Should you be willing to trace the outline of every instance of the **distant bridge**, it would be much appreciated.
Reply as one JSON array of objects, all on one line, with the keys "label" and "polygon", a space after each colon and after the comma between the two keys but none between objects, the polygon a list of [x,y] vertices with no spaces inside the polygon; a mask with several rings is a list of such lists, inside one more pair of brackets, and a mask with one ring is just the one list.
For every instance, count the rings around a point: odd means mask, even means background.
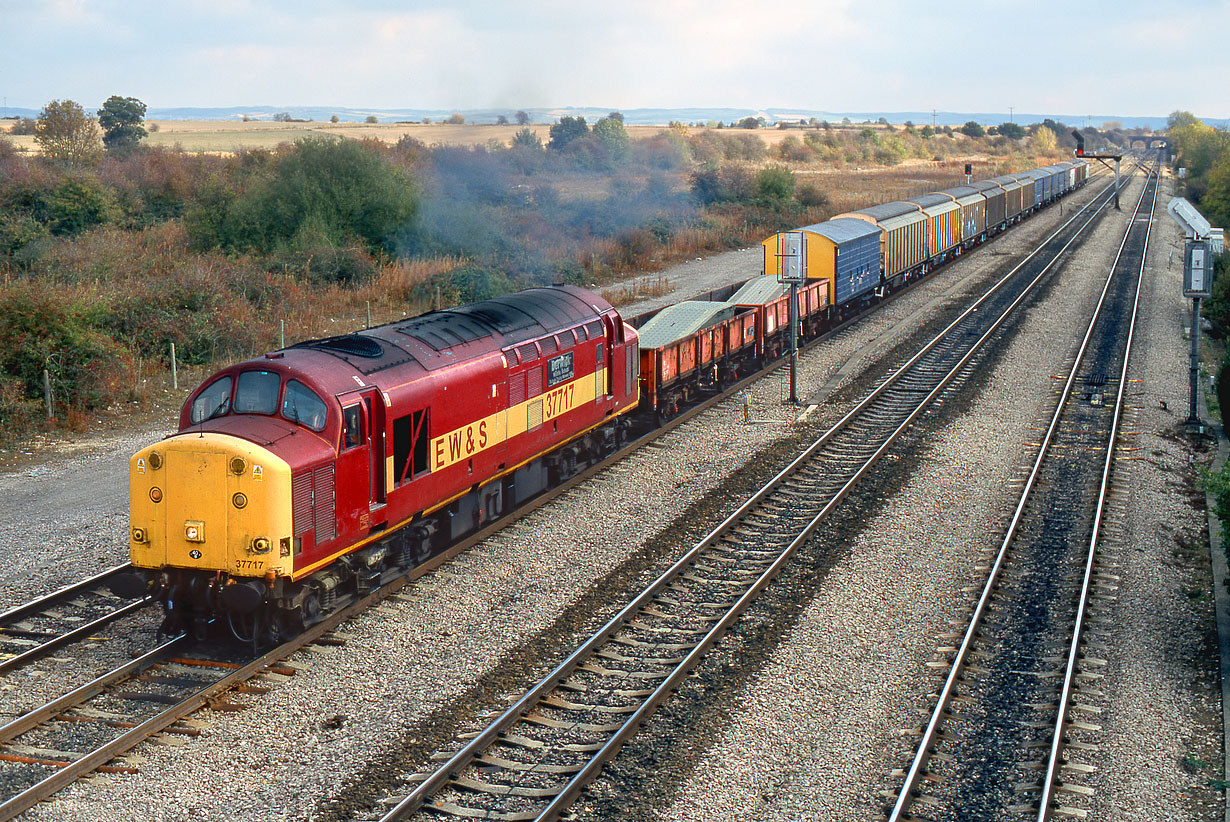
[{"label": "distant bridge", "polygon": [[1166,137],[1151,135],[1145,136],[1132,136],[1128,138],[1128,148],[1135,148],[1139,146],[1145,149],[1164,148],[1169,153],[1171,146],[1170,140]]}]

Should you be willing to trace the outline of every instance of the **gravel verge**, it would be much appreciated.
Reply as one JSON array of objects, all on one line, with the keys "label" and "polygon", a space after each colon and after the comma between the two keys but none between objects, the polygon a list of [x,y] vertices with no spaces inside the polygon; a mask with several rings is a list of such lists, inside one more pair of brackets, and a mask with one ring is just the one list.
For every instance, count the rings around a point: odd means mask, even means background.
[{"label": "gravel verge", "polygon": [[[797,411],[782,404],[785,387],[784,371],[747,392],[753,416],[767,424],[743,425],[741,402],[732,400],[670,434],[658,447],[647,449],[412,586],[403,596],[346,626],[346,646],[305,651],[292,660],[303,669],[271,693],[253,700],[254,709],[240,715],[201,713],[208,733],[186,746],[147,744],[138,749],[139,776],[98,777],[77,785],[29,814],[31,819],[125,818],[137,812],[156,818],[301,819],[315,814],[318,800],[348,790],[368,769],[406,746],[409,729],[430,728],[430,718],[447,716],[447,706],[512,656],[528,657],[527,636],[556,643],[524,662],[530,671],[564,645],[567,626],[552,636],[553,625],[591,623],[598,615],[572,613],[593,606],[586,596],[674,524],[672,545],[652,547],[652,556],[627,568],[628,577],[642,576],[668,555],[673,556],[701,525],[681,519],[698,509],[688,501],[722,488],[734,469],[766,453],[776,457],[794,441],[788,425]],[[990,278],[1002,262],[1060,219],[1053,209],[951,267],[805,355],[800,379],[803,386],[824,386],[844,363],[876,339],[897,346],[942,314],[959,295],[947,293],[958,280],[972,288]],[[840,413],[844,394],[866,377],[850,376],[816,418]],[[702,506],[711,518],[732,507],[733,498],[719,494]],[[22,557],[18,546],[5,544],[4,556]],[[752,465],[752,473],[771,470],[767,459]],[[897,324],[886,338],[886,315]]]}]

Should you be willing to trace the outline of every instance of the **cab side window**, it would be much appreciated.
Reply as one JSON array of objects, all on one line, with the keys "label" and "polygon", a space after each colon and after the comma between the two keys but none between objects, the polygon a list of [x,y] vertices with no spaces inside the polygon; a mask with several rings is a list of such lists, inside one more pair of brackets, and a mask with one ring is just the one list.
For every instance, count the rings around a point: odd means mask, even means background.
[{"label": "cab side window", "polygon": [[347,450],[362,444],[364,440],[362,428],[362,417],[359,404],[343,407],[343,450]]}]

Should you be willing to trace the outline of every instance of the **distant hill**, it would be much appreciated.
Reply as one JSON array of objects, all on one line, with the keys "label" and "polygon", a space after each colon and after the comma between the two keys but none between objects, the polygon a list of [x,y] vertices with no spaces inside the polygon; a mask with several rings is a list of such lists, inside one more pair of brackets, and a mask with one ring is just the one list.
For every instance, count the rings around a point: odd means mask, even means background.
[{"label": "distant hill", "polygon": [[[909,121],[917,125],[958,126],[972,120],[984,125],[995,125],[1010,120],[1008,113],[928,111],[888,112],[884,111],[842,112],[777,107],[759,108],[642,108],[621,110],[628,125],[666,125],[671,122],[698,123],[717,121],[729,124],[750,116],[764,119],[768,125],[812,119],[840,123],[847,118],[851,123],[876,122],[882,117],[895,125]],[[360,108],[320,106],[230,106],[226,107],[151,107],[146,114],[149,119],[166,120],[271,120],[278,114],[286,114],[295,119],[322,122],[336,115],[341,121],[360,122],[373,115],[382,123],[430,119],[435,122],[459,112],[470,123],[494,123],[501,114],[514,123],[517,109],[484,109]],[[1021,124],[1037,123],[1049,118],[1076,127],[1090,125],[1100,128],[1106,121],[1117,121],[1127,128],[1144,127],[1165,129],[1166,116],[1136,117],[1120,115],[1085,115],[1015,112],[1010,119]],[[592,123],[616,108],[588,107],[524,108],[534,123],[553,123],[562,116],[582,116]],[[37,117],[39,110],[10,107],[3,113],[10,117]],[[1228,119],[1203,118],[1206,124],[1224,127],[1230,124]]]}]

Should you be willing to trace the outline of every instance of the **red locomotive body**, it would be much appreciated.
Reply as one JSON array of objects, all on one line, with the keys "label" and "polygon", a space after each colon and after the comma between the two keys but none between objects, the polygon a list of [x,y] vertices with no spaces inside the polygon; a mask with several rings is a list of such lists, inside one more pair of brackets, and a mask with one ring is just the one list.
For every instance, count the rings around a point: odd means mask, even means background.
[{"label": "red locomotive body", "polygon": [[[132,564],[145,571],[129,582],[127,594],[161,590],[189,618],[220,612],[258,615],[251,630],[295,629],[327,610],[340,593],[360,594],[382,577],[421,562],[456,537],[473,531],[502,512],[595,461],[617,445],[622,425],[605,425],[637,406],[637,335],[607,302],[578,287],[539,288],[338,337],[312,340],[221,370],[190,395],[181,413],[179,434],[137,453],[132,460]],[[279,614],[284,622],[259,621],[262,614]]]}]

